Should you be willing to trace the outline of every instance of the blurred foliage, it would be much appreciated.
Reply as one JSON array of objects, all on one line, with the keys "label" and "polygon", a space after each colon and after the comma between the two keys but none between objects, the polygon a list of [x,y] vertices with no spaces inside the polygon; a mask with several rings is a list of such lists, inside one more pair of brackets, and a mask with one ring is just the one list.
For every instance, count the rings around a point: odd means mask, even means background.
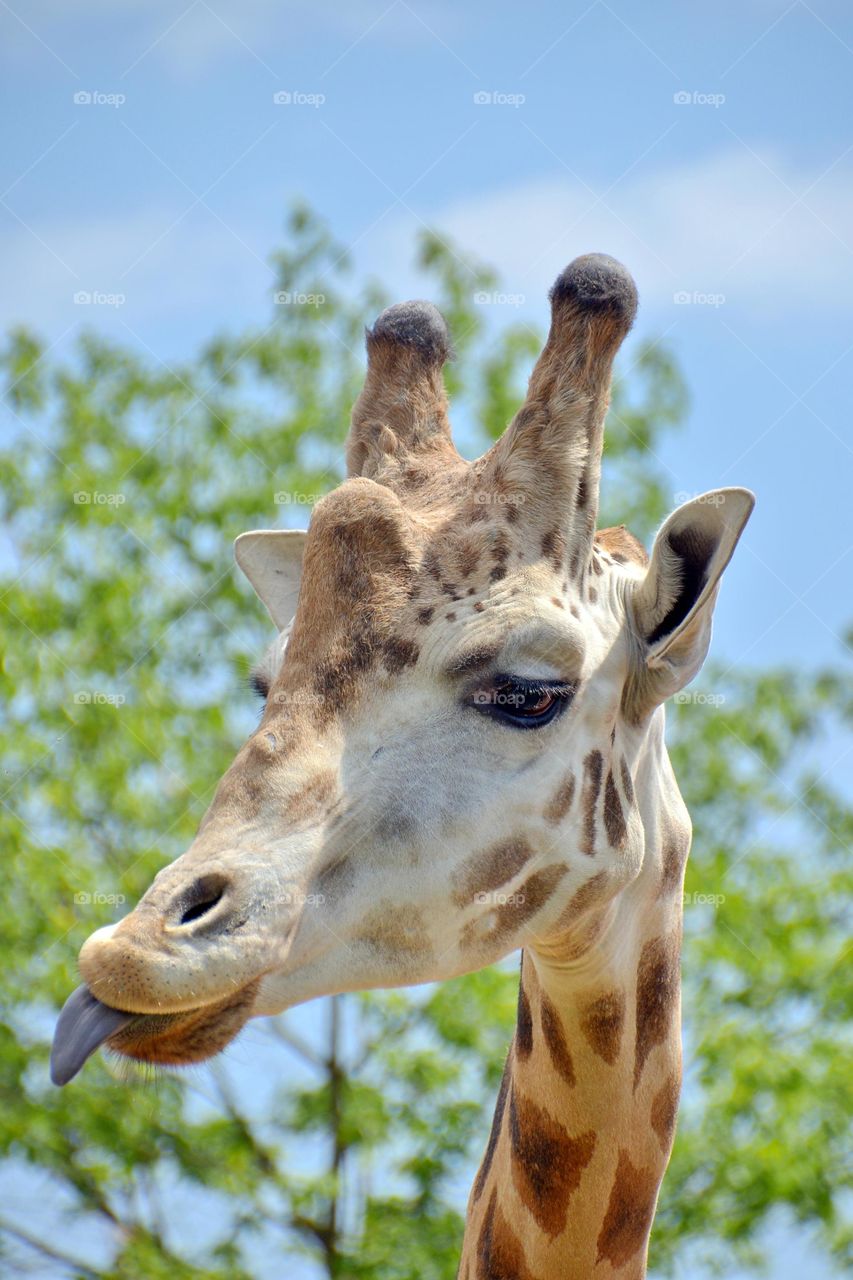
[{"label": "blurred foliage", "polygon": [[[515,964],[412,993],[378,993],[323,1002],[324,1025],[308,1027],[302,1011],[253,1025],[227,1057],[200,1071],[125,1083],[99,1058],[65,1091],[50,1087],[45,1069],[54,1013],[75,983],[74,956],[85,937],[145,891],[157,868],[183,851],[254,713],[241,681],[270,636],[266,617],[231,567],[230,541],[247,527],[306,523],[311,501],[340,479],[341,446],[360,377],[363,323],[385,303],[380,287],[353,289],[345,254],[306,209],[292,214],[284,248],[275,257],[277,297],[323,295],[322,305],[280,301],[262,328],[215,338],[196,358],[169,368],[91,334],[61,363],[29,332],[10,333],[2,353],[7,428],[0,454],[4,533],[1,558],[3,764],[0,822],[6,881],[0,932],[4,985],[0,1056],[5,1248],[8,1265],[41,1264],[48,1274],[123,1280],[279,1275],[283,1256],[314,1274],[390,1280],[448,1280],[455,1275],[466,1191],[486,1136],[490,1109],[514,1020]],[[697,828],[687,883],[685,970],[686,1087],[678,1137],[653,1236],[652,1263],[656,1273],[759,1256],[763,1228],[781,1209],[813,1230],[817,1249],[841,1259],[851,1245],[840,1216],[849,1086],[845,1065],[850,992],[842,966],[853,811],[818,768],[820,739],[834,756],[851,717],[851,691],[841,672],[708,670],[697,696],[678,704],[670,731],[676,769]],[[473,301],[496,280],[429,234],[420,241],[420,261],[453,328],[459,359],[447,372],[462,437],[473,448],[498,435],[513,412],[542,337]],[[671,356],[655,344],[638,347],[615,392],[607,436],[604,523],[624,521],[646,538],[673,501],[656,454],[664,433],[683,422],[686,394]]]}]

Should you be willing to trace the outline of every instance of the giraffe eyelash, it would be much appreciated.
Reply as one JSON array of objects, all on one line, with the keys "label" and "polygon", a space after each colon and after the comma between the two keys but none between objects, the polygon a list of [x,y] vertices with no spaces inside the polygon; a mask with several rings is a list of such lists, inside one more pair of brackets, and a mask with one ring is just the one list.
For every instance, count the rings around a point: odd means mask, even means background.
[{"label": "giraffe eyelash", "polygon": [[266,676],[259,671],[253,669],[248,676],[248,683],[250,688],[253,692],[261,701],[265,702],[269,694],[270,684]]}]

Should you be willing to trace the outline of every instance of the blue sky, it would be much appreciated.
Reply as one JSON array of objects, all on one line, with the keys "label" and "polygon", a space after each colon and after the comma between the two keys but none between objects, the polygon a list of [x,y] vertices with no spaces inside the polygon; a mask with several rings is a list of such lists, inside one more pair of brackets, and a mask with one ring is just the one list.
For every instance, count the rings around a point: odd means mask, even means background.
[{"label": "blue sky", "polygon": [[[110,0],[17,0],[0,4],[5,93],[0,211],[0,327],[25,320],[61,350],[88,324],[167,363],[187,354],[215,330],[238,327],[267,315],[272,279],[267,256],[280,240],[284,211],[295,197],[308,199],[353,253],[359,272],[377,274],[402,298],[423,291],[412,263],[414,235],[428,225],[498,268],[507,290],[522,299],[505,314],[545,324],[547,286],[577,253],[601,249],[620,257],[637,277],[642,303],[636,338],[662,337],[679,358],[693,397],[688,429],[664,449],[674,500],[722,484],[747,484],[758,494],[758,509],[727,577],[718,613],[716,652],[733,663],[837,659],[850,611],[853,542],[848,515],[853,457],[849,391],[853,356],[850,303],[853,281],[853,14],[843,0],[719,0],[713,5],[595,0],[523,8],[500,0],[355,0],[351,3]],[[74,303],[79,292],[124,297],[121,306]]]}]

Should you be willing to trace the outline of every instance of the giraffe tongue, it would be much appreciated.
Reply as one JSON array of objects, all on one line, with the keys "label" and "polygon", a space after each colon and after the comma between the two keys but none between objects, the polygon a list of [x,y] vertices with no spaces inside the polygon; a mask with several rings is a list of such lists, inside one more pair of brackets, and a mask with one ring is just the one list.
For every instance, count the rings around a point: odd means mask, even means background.
[{"label": "giraffe tongue", "polygon": [[111,1008],[98,1001],[85,985],[80,985],[67,1000],[61,1011],[55,1031],[50,1058],[51,1081],[58,1086],[64,1085],[74,1078],[86,1061],[102,1043],[134,1017],[134,1015]]}]

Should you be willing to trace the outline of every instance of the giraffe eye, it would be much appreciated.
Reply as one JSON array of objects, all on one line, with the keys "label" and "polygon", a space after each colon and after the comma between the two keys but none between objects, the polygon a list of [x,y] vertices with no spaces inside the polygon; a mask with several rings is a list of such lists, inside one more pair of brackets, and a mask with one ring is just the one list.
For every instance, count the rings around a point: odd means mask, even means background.
[{"label": "giraffe eye", "polygon": [[540,681],[508,676],[497,676],[488,685],[474,691],[469,703],[478,711],[511,726],[522,728],[539,728],[549,723],[566,709],[575,693],[576,684],[563,681]]}]

